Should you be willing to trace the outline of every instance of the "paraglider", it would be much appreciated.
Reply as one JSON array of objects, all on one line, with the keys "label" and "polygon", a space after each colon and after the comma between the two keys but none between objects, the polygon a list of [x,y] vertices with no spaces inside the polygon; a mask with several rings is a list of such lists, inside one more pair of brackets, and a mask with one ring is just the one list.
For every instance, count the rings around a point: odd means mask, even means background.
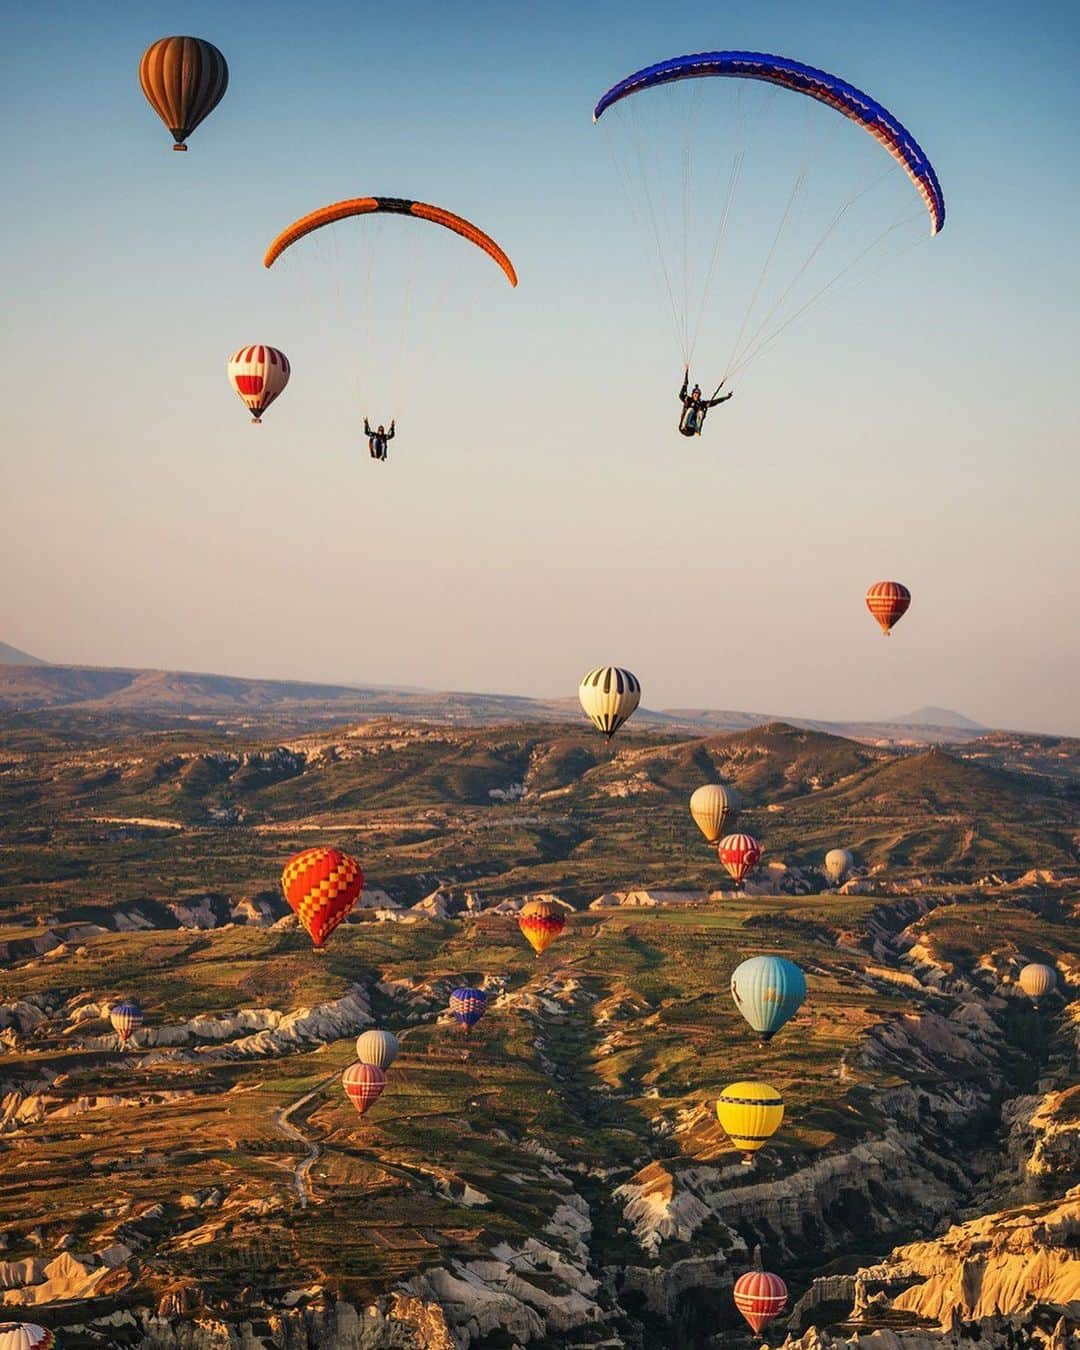
[{"label": "paraglider", "polygon": [[520,912],[518,921],[520,930],[539,957],[546,949],[563,931],[566,921],[565,912],[561,906],[552,901],[544,899],[536,899],[525,904]]},{"label": "paraglider", "polygon": [[464,1029],[466,1034],[470,1034],[473,1027],[483,1016],[487,1005],[487,995],[483,990],[467,987],[455,989],[449,999],[449,1009],[454,1017]]},{"label": "paraglider", "polygon": [[720,1124],[735,1146],[742,1151],[742,1164],[748,1166],[752,1165],[755,1153],[762,1148],[781,1125],[784,1115],[784,1103],[781,1094],[768,1084],[755,1081],[741,1081],[725,1087],[716,1103],[716,1112]]},{"label": "paraglider", "polygon": [[251,344],[236,351],[227,363],[227,375],[236,393],[252,413],[252,423],[259,424],[263,414],[284,390],[290,380],[291,368],[288,358],[280,350],[265,344]]},{"label": "paraglider", "polygon": [[641,685],[633,673],[621,668],[608,666],[592,669],[580,681],[578,696],[583,710],[597,729],[603,733],[608,741],[633,713],[639,705],[641,694]]},{"label": "paraglider", "polygon": [[358,1061],[349,1066],[342,1075],[342,1083],[346,1093],[359,1115],[363,1115],[378,1099],[386,1085],[386,1075],[382,1068]]},{"label": "paraglider", "polygon": [[804,94],[829,106],[864,128],[902,167],[920,195],[930,215],[931,234],[939,233],[945,221],[945,208],[942,190],[932,165],[914,138],[884,107],[857,88],[824,71],[781,56],[743,51],[717,51],[676,57],[642,69],[618,82],[601,97],[594,110],[593,120],[595,124],[608,108],[636,92],[678,81],[706,77],[732,77],[762,81]]},{"label": "paraglider", "polygon": [[367,417],[364,417],[364,433],[368,440],[370,457],[382,461],[386,461],[388,457],[388,444],[395,436],[395,421],[392,417],[389,428],[380,423],[376,429],[372,428]]},{"label": "paraglider", "polygon": [[755,1333],[760,1334],[766,1325],[786,1308],[788,1297],[787,1286],[778,1275],[762,1271],[752,1271],[743,1274],[735,1283],[733,1290],[733,1299],[738,1310],[749,1324]]},{"label": "paraglider", "polygon": [[839,885],[853,868],[854,864],[854,856],[849,850],[841,848],[834,848],[827,853],[824,860],[825,871],[832,885]]},{"label": "paraglider", "polygon": [[746,877],[759,863],[762,852],[761,847],[757,840],[745,833],[735,833],[721,839],[717,847],[719,860],[733,879],[737,889],[741,887]]},{"label": "paraglider", "polygon": [[125,1049],[128,1042],[133,1034],[143,1023],[144,1017],[141,1009],[134,1001],[125,1001],[113,1006],[109,1014],[110,1022],[118,1037],[121,1049]]},{"label": "paraglider", "polygon": [[707,784],[696,789],[690,798],[689,809],[695,822],[709,844],[715,847],[723,835],[725,823],[737,815],[741,807],[740,799],[734,790],[722,784]]},{"label": "paraglider", "polygon": [[681,435],[688,437],[701,435],[707,413],[712,408],[727,401],[734,396],[732,391],[720,396],[720,390],[723,386],[723,380],[709,400],[705,398],[698,383],[688,394],[689,372],[687,368],[679,395],[682,408],[678,428]]},{"label": "paraglider", "polygon": [[185,141],[218,104],[226,92],[229,74],[225,58],[218,48],[205,40],[189,36],[170,36],[158,40],[147,49],[140,60],[139,77],[143,93],[174,138],[173,151],[187,151]]},{"label": "paraglider", "polygon": [[37,1324],[18,1322],[2,1322],[0,1326],[0,1350],[53,1350],[57,1343],[53,1332]]},{"label": "paraglider", "polygon": [[364,881],[360,864],[353,858],[334,848],[317,847],[295,854],[283,869],[281,883],[285,898],[311,937],[315,948],[321,948],[329,936],[351,911],[362,892]]},{"label": "paraglider", "polygon": [[408,216],[440,225],[479,247],[499,266],[513,287],[517,287],[517,276],[510,258],[487,234],[465,219],[441,207],[411,200],[391,197],[364,197],[344,200],[316,210],[292,223],[273,240],[264,256],[264,268],[270,268],[286,249],[303,237],[325,226],[344,219],[375,213],[386,213]]},{"label": "paraglider", "polygon": [[910,592],[903,584],[893,581],[881,581],[871,586],[866,593],[866,604],[870,612],[881,628],[884,635],[888,637],[892,628],[907,611],[911,600]]},{"label": "paraglider", "polygon": [[768,1042],[798,1011],[806,998],[806,978],[800,967],[785,958],[771,955],[760,955],[742,962],[733,973],[731,979],[731,994],[737,1008],[753,1030],[761,1034],[762,1042]]},{"label": "paraglider", "polygon": [[1040,999],[1054,992],[1057,985],[1057,974],[1053,967],[1040,963],[1029,963],[1020,971],[1018,982],[1025,993],[1037,1004]]},{"label": "paraglider", "polygon": [[399,1044],[397,1038],[388,1031],[380,1029],[368,1029],[357,1038],[355,1047],[357,1059],[360,1063],[373,1066],[384,1071],[389,1069],[399,1053]]}]

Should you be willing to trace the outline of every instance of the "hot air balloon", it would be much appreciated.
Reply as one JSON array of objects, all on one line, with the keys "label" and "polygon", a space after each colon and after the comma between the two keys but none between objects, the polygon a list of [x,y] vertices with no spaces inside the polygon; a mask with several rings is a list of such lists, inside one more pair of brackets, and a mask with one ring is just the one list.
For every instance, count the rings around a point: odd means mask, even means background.
[{"label": "hot air balloon", "polygon": [[880,626],[885,636],[889,636],[891,629],[906,612],[910,605],[911,595],[906,586],[894,581],[882,581],[871,586],[866,593],[866,603],[870,612]]},{"label": "hot air balloon", "polygon": [[1042,998],[1054,992],[1057,984],[1057,974],[1053,967],[1040,963],[1029,963],[1023,967],[1018,977],[1021,988],[1036,1003]]},{"label": "hot air balloon", "polygon": [[610,666],[593,669],[584,676],[579,685],[579,700],[584,711],[596,728],[604,734],[608,741],[638,707],[641,695],[641,687],[636,677],[629,671],[617,667]]},{"label": "hot air balloon", "polygon": [[389,1069],[399,1053],[399,1044],[397,1038],[390,1032],[380,1029],[369,1029],[361,1034],[356,1041],[356,1050],[357,1060],[362,1064],[370,1065],[384,1071]]},{"label": "hot air balloon", "polygon": [[2,1322],[0,1326],[0,1350],[53,1350],[57,1343],[53,1332],[36,1324],[18,1322]]},{"label": "hot air balloon", "polygon": [[738,795],[733,789],[722,784],[708,784],[700,787],[692,794],[689,804],[691,815],[709,844],[715,846],[723,835],[725,822],[737,815],[741,805]]},{"label": "hot air balloon", "polygon": [[487,1004],[487,994],[482,990],[466,987],[455,989],[449,999],[449,1009],[455,1018],[468,1034],[484,1014]]},{"label": "hot air balloon", "polygon": [[519,916],[519,928],[539,957],[546,949],[562,932],[566,922],[565,912],[561,906],[549,900],[537,899],[528,902],[521,910]]},{"label": "hot air balloon", "polygon": [[779,1276],[764,1271],[752,1271],[741,1275],[734,1285],[733,1298],[738,1310],[756,1333],[760,1334],[766,1325],[786,1308],[788,1296],[787,1286]]},{"label": "hot air balloon", "polygon": [[186,139],[220,102],[228,87],[228,68],[225,58],[218,48],[205,40],[188,36],[170,36],[151,44],[140,60],[139,77],[144,95],[174,137],[174,151],[187,151]]},{"label": "hot air balloon", "polygon": [[119,1039],[121,1049],[125,1048],[132,1035],[143,1023],[143,1013],[139,1006],[132,1001],[125,1001],[113,1006],[109,1013],[110,1022]]},{"label": "hot air balloon", "polygon": [[252,344],[237,350],[227,363],[228,378],[237,394],[252,413],[252,423],[261,423],[261,416],[284,390],[289,381],[291,370],[288,358],[279,349],[263,344]]},{"label": "hot air balloon", "polygon": [[318,847],[302,851],[289,860],[282,873],[281,884],[286,899],[311,937],[316,948],[322,947],[330,935],[353,908],[363,889],[363,875],[359,862],[334,848]]},{"label": "hot air balloon", "polygon": [[761,847],[757,840],[745,833],[735,833],[722,838],[717,846],[719,860],[733,879],[737,888],[741,886],[745,878],[757,865],[761,857]]},{"label": "hot air balloon", "polygon": [[798,1012],[806,997],[806,980],[803,972],[797,965],[782,957],[762,954],[742,962],[733,973],[731,979],[731,993],[737,1008],[748,1023],[766,1042]]},{"label": "hot air balloon", "polygon": [[362,1116],[378,1099],[386,1084],[386,1075],[382,1068],[369,1064],[356,1061],[343,1072],[342,1081],[345,1091],[358,1113]]},{"label": "hot air balloon", "polygon": [[719,1122],[735,1146],[743,1151],[742,1164],[752,1165],[755,1154],[779,1128],[784,1116],[784,1103],[781,1094],[768,1084],[756,1081],[742,1081],[726,1086],[716,1103],[716,1111]]},{"label": "hot air balloon", "polygon": [[839,885],[854,866],[854,856],[850,851],[842,848],[834,848],[827,853],[824,860],[825,871],[830,881],[835,885]]}]

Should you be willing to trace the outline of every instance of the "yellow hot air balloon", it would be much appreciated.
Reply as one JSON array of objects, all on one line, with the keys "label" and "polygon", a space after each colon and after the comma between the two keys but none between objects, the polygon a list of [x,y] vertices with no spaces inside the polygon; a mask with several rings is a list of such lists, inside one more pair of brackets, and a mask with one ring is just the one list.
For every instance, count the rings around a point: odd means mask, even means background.
[{"label": "yellow hot air balloon", "polygon": [[1057,983],[1056,971],[1050,966],[1040,963],[1031,963],[1024,966],[1019,975],[1019,983],[1024,992],[1036,1003],[1054,991]]},{"label": "yellow hot air balloon", "polygon": [[749,1166],[753,1163],[754,1155],[771,1137],[781,1125],[784,1115],[784,1102],[781,1094],[770,1085],[756,1081],[741,1081],[725,1087],[717,1101],[716,1110],[719,1122],[735,1146],[743,1152],[742,1163]]},{"label": "yellow hot air balloon", "polygon": [[739,796],[733,789],[721,784],[708,784],[697,788],[690,798],[689,809],[695,822],[710,845],[716,845],[725,832],[725,823],[735,817],[741,808]]},{"label": "yellow hot air balloon", "polygon": [[537,899],[528,902],[519,913],[519,928],[539,957],[562,931],[566,921],[564,908],[549,900]]},{"label": "yellow hot air balloon", "polygon": [[579,685],[579,700],[584,711],[595,727],[605,735],[608,741],[637,708],[641,697],[641,686],[636,677],[627,670],[610,666],[593,669],[584,676]]}]

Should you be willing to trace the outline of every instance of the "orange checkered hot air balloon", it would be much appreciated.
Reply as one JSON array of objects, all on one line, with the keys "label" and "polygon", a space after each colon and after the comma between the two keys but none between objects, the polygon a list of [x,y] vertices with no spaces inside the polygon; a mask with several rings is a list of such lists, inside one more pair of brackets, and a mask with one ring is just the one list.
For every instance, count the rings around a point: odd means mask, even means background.
[{"label": "orange checkered hot air balloon", "polygon": [[868,609],[881,628],[885,636],[889,636],[891,628],[906,613],[911,601],[911,594],[903,584],[893,581],[882,581],[870,586],[865,597]]},{"label": "orange checkered hot air balloon", "polygon": [[289,860],[282,873],[282,888],[286,899],[311,937],[316,948],[321,948],[335,928],[345,919],[356,903],[363,889],[363,875],[359,862],[335,848],[320,847],[305,850]]},{"label": "orange checkered hot air balloon", "polygon": [[565,926],[565,914],[561,906],[549,900],[539,899],[528,902],[520,911],[519,920],[519,928],[539,957],[560,934]]}]

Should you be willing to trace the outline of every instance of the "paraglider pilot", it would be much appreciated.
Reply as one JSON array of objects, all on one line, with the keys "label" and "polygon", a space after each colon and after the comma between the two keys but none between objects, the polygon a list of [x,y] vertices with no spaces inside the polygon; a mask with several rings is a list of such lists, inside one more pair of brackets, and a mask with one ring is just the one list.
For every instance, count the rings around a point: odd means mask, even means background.
[{"label": "paraglider pilot", "polygon": [[387,448],[389,440],[393,439],[395,434],[395,423],[393,419],[388,430],[380,423],[376,430],[372,429],[366,416],[364,422],[364,433],[368,438],[370,457],[385,461],[387,457]]},{"label": "paraglider pilot", "polygon": [[700,386],[696,383],[688,393],[689,371],[687,366],[679,396],[683,409],[679,424],[680,433],[688,437],[701,434],[706,414],[709,409],[730,399],[733,395],[733,390],[721,396],[720,391],[723,387],[723,380],[711,399],[704,398]]}]

